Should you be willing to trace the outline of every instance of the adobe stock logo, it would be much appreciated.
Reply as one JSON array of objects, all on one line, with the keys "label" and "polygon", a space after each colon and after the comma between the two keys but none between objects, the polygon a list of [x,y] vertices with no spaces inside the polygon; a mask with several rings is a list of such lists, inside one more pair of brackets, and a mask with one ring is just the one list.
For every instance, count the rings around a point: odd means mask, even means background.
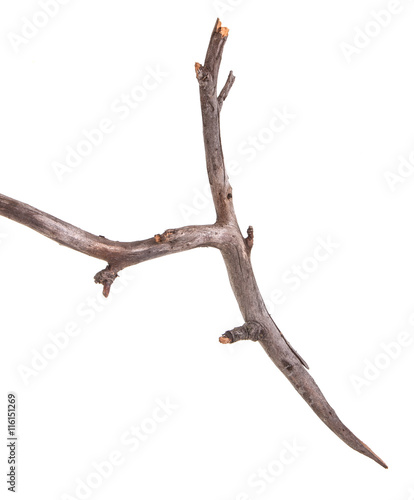
[{"label": "adobe stock logo", "polygon": [[76,311],[73,317],[59,328],[53,332],[49,332],[42,344],[36,348],[32,348],[27,361],[18,365],[17,370],[23,383],[27,386],[38,379],[39,375],[46,371],[55,364],[62,354],[66,350],[76,343],[77,338],[87,333],[89,325],[102,315],[113,302],[117,300],[117,296],[121,293],[129,286],[133,279],[134,275],[130,269],[124,269],[111,288],[111,293],[108,298],[104,298],[101,290],[97,290],[95,295],[88,296],[76,305]]},{"label": "adobe stock logo", "polygon": [[140,420],[123,432],[118,441],[118,445],[116,449],[111,449],[105,456],[93,461],[88,469],[83,475],[76,478],[72,487],[72,493],[63,493],[60,500],[87,500],[93,496],[96,491],[106,485],[112,477],[123,465],[128,463],[130,456],[151,442],[152,436],[164,428],[172,417],[180,409],[179,405],[171,401],[169,397],[164,398],[157,398],[150,414],[145,418]]},{"label": "adobe stock logo", "polygon": [[[357,56],[371,44],[373,40],[379,36],[387,27],[391,25],[396,15],[402,13],[404,9],[404,3],[399,0],[390,0],[383,9],[370,11],[370,18],[364,25],[354,27],[353,41],[349,42],[342,41],[340,44],[340,48],[347,62],[350,63],[355,56]],[[411,0],[405,0],[406,2]]]},{"label": "adobe stock logo", "polygon": [[7,37],[15,52],[19,53],[22,47],[27,45],[30,41],[37,36],[42,29],[46,27],[49,23],[60,11],[62,6],[69,4],[72,0],[40,0],[38,4],[40,8],[32,15],[30,19],[26,16],[21,18],[22,22],[19,34],[15,32],[9,32]]},{"label": "adobe stock logo", "polygon": [[61,182],[69,175],[76,171],[80,165],[100,147],[105,142],[106,138],[116,130],[119,123],[127,119],[133,111],[139,107],[144,100],[162,84],[168,75],[168,73],[162,70],[159,64],[145,67],[146,73],[139,84],[135,84],[128,92],[122,94],[110,103],[110,108],[111,114],[100,119],[94,128],[83,129],[80,138],[72,145],[67,145],[60,161],[52,161],[51,167],[58,181]]},{"label": "adobe stock logo", "polygon": [[[288,110],[287,106],[280,108],[274,106],[271,111],[271,116],[265,125],[249,136],[238,144],[237,151],[238,155],[226,162],[226,169],[231,178],[241,175],[246,169],[249,163],[251,163],[264,151],[279,139],[280,135],[284,133],[290,127],[297,117],[296,114]],[[209,183],[207,181],[201,190],[197,188],[193,189],[192,200],[188,203],[180,203],[178,207],[185,224],[189,224],[192,219],[198,216],[212,204],[211,192]]]},{"label": "adobe stock logo", "polygon": [[245,1],[243,0],[214,0],[213,5],[218,16],[218,17],[222,17],[224,14],[231,13],[239,6]]},{"label": "adobe stock logo", "polygon": [[[414,344],[414,332],[407,329],[400,332],[392,339],[385,342],[381,342],[377,353],[372,359],[364,358],[363,365],[358,374],[349,375],[349,379],[357,394],[360,395],[364,389],[370,387],[383,375],[384,371],[396,363],[406,349]],[[412,314],[407,322],[412,330],[414,326],[414,314]]]},{"label": "adobe stock logo", "polygon": [[279,281],[280,287],[274,289],[266,296],[265,303],[270,314],[274,314],[277,307],[285,304],[289,297],[296,292],[323,266],[325,262],[329,260],[337,253],[341,245],[330,236],[325,237],[317,236],[316,243],[311,251],[297,263],[293,264],[283,272]]},{"label": "adobe stock logo", "polygon": [[252,473],[248,476],[245,488],[236,494],[235,500],[252,500],[257,498],[269,490],[273,484],[278,482],[280,479],[306,451],[306,447],[299,443],[297,438],[282,441],[282,447],[277,456],[273,457],[270,461],[264,463]]},{"label": "adobe stock logo", "polygon": [[384,172],[384,178],[391,192],[395,192],[398,188],[414,175],[414,149],[406,157],[399,155],[397,159],[398,163],[397,167],[393,170],[388,170]]}]

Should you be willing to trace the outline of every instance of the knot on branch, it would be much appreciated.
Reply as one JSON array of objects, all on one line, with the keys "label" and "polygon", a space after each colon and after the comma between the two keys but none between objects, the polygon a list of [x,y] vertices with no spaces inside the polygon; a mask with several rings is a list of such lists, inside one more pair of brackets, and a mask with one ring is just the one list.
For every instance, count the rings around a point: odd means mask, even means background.
[{"label": "knot on branch", "polygon": [[259,323],[252,321],[253,322],[248,322],[241,326],[225,332],[219,339],[219,343],[226,344],[233,343],[242,340],[247,340],[258,341],[264,338],[265,334],[265,330],[263,328]]},{"label": "knot on branch", "polygon": [[213,78],[210,72],[204,66],[199,63],[195,63],[195,70],[197,79],[199,83],[200,87],[205,88],[212,85],[213,81]]},{"label": "knot on branch", "polygon": [[162,234],[156,234],[154,237],[156,243],[165,243],[170,241],[177,231],[178,230],[172,229],[168,229]]},{"label": "knot on branch", "polygon": [[112,269],[109,264],[105,269],[97,273],[94,278],[96,284],[103,284],[103,295],[107,298],[109,295],[111,286],[115,280],[118,276],[117,271]]},{"label": "knot on branch", "polygon": [[250,254],[250,252],[253,246],[254,240],[254,234],[253,227],[251,226],[249,226],[247,230],[247,237],[245,240],[245,241]]}]

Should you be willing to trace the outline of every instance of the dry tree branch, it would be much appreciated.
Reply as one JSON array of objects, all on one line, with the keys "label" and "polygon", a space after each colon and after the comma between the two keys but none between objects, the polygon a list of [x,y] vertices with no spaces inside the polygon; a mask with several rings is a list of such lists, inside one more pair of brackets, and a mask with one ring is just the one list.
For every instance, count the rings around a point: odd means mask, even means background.
[{"label": "dry tree branch", "polygon": [[148,239],[134,242],[123,242],[113,241],[101,236],[97,236],[76,227],[29,205],[0,194],[0,214],[10,219],[25,225],[60,244],[90,256],[106,261],[109,266],[95,275],[95,282],[104,285],[104,296],[109,296],[110,287],[117,276],[118,272],[127,267],[162,256],[196,248],[209,246],[218,248],[220,240],[225,238],[224,233],[224,228],[218,225],[188,226],[180,228],[167,230]]},{"label": "dry tree branch", "polygon": [[199,85],[207,171],[217,217],[215,224],[200,226],[190,226],[168,230],[146,240],[125,243],[110,240],[84,231],[19,201],[0,195],[0,214],[22,224],[63,245],[109,263],[105,269],[96,274],[95,281],[103,285],[103,293],[107,297],[112,283],[120,270],[135,264],[166,255],[200,247],[215,247],[221,251],[226,266],[233,291],[245,322],[243,326],[237,327],[221,336],[219,340],[225,344],[247,339],[259,342],[274,363],[278,367],[321,420],[340,438],[352,448],[387,468],[386,464],[349,430],[338,417],[307,370],[307,364],[285,339],[268,312],[258,288],[252,268],[250,257],[253,244],[253,228],[249,226],[246,239],[241,233],[234,210],[232,190],[225,168],[220,135],[220,111],[235,79],[231,71],[221,92],[217,96],[217,80],[224,46],[228,36],[228,28],[223,27],[217,19],[209,44],[204,64],[195,63],[196,75]]}]

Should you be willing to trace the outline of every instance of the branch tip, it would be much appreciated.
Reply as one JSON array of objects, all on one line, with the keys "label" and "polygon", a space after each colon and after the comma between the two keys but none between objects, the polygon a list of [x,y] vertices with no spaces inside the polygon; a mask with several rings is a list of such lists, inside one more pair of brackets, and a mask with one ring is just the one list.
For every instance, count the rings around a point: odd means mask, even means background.
[{"label": "branch tip", "polygon": [[361,440],[361,442],[368,452],[367,456],[372,459],[384,468],[387,469],[388,469],[388,467],[386,463],[377,455],[364,443]]}]

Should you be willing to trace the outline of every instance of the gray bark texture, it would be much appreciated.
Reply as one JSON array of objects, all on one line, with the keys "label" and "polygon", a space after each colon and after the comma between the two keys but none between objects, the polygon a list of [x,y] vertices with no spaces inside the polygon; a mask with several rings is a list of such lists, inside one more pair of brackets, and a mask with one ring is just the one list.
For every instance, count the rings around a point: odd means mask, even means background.
[{"label": "gray bark texture", "polygon": [[212,33],[204,64],[196,63],[195,68],[199,87],[207,171],[216,213],[216,222],[210,225],[190,226],[168,230],[146,240],[131,242],[114,241],[89,233],[19,201],[0,195],[0,215],[25,225],[62,245],[107,262],[107,267],[95,275],[95,282],[103,285],[103,293],[107,297],[118,272],[127,267],[162,256],[201,247],[213,247],[220,250],[226,266],[230,282],[245,324],[223,334],[219,340],[223,345],[241,340],[251,340],[259,343],[271,359],[315,413],[336,435],[352,448],[387,468],[386,464],[366,445],[353,434],[340,420],[309,373],[307,364],[286,340],[267,311],[253,272],[250,256],[253,245],[253,227],[247,229],[247,238],[243,236],[238,224],[233,204],[232,188],[226,173],[221,143],[220,128],[220,112],[235,79],[231,71],[221,92],[217,94],[217,80],[224,46],[228,37],[228,30],[217,20]]}]

